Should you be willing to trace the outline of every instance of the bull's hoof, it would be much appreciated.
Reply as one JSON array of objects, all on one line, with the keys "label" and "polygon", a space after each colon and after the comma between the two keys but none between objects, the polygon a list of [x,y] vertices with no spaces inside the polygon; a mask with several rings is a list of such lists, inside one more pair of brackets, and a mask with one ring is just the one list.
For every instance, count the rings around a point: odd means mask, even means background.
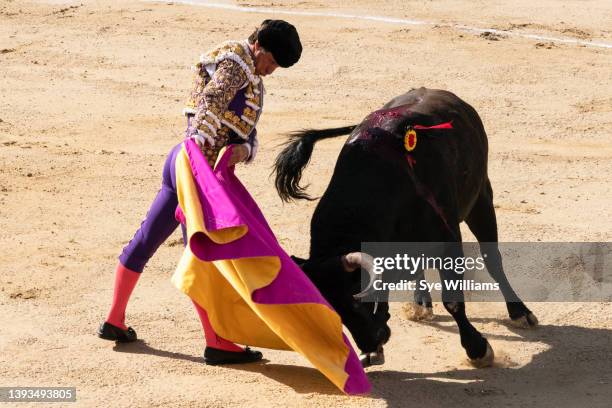
[{"label": "bull's hoof", "polygon": [[421,320],[424,320],[429,321],[433,320],[435,316],[433,312],[433,307],[426,307],[420,306],[422,307],[421,312]]},{"label": "bull's hoof", "polygon": [[435,316],[432,307],[428,307],[414,303],[408,303],[403,306],[404,313],[407,319],[413,321],[429,321],[433,320]]},{"label": "bull's hoof", "polygon": [[484,356],[480,358],[468,359],[471,365],[476,368],[482,368],[489,367],[493,364],[494,358],[494,351],[487,340],[487,346],[486,351]]},{"label": "bull's hoof", "polygon": [[360,355],[360,361],[363,368],[369,367],[375,365],[384,365],[385,361],[384,351],[381,345],[376,351],[368,353],[364,353]]},{"label": "bull's hoof", "polygon": [[510,322],[513,327],[521,329],[529,329],[537,327],[538,323],[539,323],[537,318],[530,310],[527,314],[511,320]]}]

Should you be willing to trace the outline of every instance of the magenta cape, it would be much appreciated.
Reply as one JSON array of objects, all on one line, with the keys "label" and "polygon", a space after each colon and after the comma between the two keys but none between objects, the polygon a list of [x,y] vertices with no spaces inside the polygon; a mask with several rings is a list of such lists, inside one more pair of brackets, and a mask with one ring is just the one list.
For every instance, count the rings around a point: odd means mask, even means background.
[{"label": "magenta cape", "polygon": [[176,286],[209,312],[212,326],[220,336],[237,343],[277,349],[295,350],[305,357],[340,389],[349,394],[369,393],[370,386],[357,356],[342,330],[341,319],[303,272],[282,249],[256,203],[235,175],[233,167],[227,167],[232,148],[225,149],[213,172],[195,143],[188,138],[176,160],[177,190],[179,201],[177,216],[187,227],[188,244],[172,281]]}]

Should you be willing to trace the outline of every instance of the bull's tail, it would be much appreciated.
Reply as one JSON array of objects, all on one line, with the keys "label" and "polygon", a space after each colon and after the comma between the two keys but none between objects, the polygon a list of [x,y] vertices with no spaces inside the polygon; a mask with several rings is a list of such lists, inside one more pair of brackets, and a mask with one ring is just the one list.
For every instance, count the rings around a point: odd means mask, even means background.
[{"label": "bull's tail", "polygon": [[289,135],[289,139],[286,146],[277,157],[274,166],[274,172],[276,173],[275,184],[277,191],[281,199],[286,202],[297,199],[302,199],[313,200],[305,191],[308,186],[301,186],[299,185],[303,170],[309,162],[313,149],[315,143],[320,140],[349,134],[357,127],[353,125],[344,127],[323,129],[320,130],[310,129],[294,132]]}]

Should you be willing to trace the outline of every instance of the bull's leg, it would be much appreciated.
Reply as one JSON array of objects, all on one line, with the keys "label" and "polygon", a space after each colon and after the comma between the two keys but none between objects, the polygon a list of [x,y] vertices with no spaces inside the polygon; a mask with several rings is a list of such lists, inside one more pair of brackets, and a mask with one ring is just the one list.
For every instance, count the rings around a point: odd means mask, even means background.
[{"label": "bull's leg", "polygon": [[445,309],[452,315],[458,326],[461,340],[461,344],[466,351],[472,365],[479,368],[490,366],[494,359],[494,354],[490,345],[480,332],[474,328],[467,318],[465,311],[465,302],[443,302]]},{"label": "bull's leg", "polygon": [[491,186],[489,181],[487,180],[486,186],[480,194],[474,206],[466,219],[466,223],[479,242],[481,252],[484,258],[487,269],[490,274],[498,283],[507,305],[507,310],[512,321],[516,326],[528,328],[536,326],[538,321],[534,314],[528,309],[515,292],[511,286],[503,269],[502,260],[498,247],[498,235],[495,211],[493,204],[493,195]]},{"label": "bull's leg", "polygon": [[[440,271],[440,277],[443,284],[442,289],[442,298],[445,309],[449,312],[456,322],[458,326],[460,336],[461,344],[466,351],[472,365],[476,367],[484,367],[492,365],[494,354],[492,349],[488,342],[482,335],[469,321],[466,315],[463,291],[459,288],[458,284],[463,278],[462,274],[458,274],[451,270],[442,269]],[[451,247],[444,257],[450,257],[454,258],[463,257],[463,253],[460,243]]]},{"label": "bull's leg", "polygon": [[434,316],[433,311],[432,299],[429,291],[420,289],[420,282],[425,280],[424,272],[422,271],[416,275],[416,289],[414,292],[414,304],[409,303],[404,306],[404,310],[407,318],[414,321],[427,320],[432,320]]}]

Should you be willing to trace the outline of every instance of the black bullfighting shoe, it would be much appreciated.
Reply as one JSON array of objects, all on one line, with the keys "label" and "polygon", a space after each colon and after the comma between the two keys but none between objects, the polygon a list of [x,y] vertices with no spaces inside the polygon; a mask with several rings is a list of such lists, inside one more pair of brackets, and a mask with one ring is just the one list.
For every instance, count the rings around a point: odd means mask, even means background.
[{"label": "black bullfighting shoe", "polygon": [[97,333],[100,338],[104,339],[118,342],[123,343],[133,342],[137,340],[137,336],[135,331],[130,327],[124,330],[107,322],[103,322],[100,326]]},{"label": "black bullfighting shoe", "polygon": [[247,346],[243,352],[234,352],[222,350],[210,347],[206,347],[204,353],[204,360],[207,365],[237,364],[255,362],[261,360],[263,356],[261,352],[252,350]]}]

